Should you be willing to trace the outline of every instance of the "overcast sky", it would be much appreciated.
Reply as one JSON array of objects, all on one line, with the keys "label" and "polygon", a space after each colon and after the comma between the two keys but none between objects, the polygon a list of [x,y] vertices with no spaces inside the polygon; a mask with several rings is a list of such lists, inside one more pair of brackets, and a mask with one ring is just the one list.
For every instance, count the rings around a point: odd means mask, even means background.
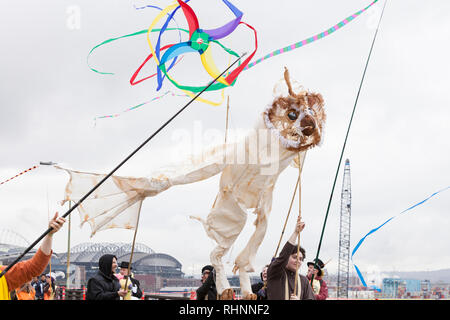
[{"label": "overcast sky", "polygon": [[[115,118],[92,120],[97,116],[117,113],[169,91],[181,94],[169,81],[157,93],[155,78],[131,87],[128,80],[149,53],[145,35],[114,42],[95,50],[90,59],[90,66],[116,75],[101,75],[89,70],[86,60],[89,51],[104,40],[148,28],[159,11],[150,8],[141,11],[134,8],[152,4],[165,8],[170,1],[61,1],[2,1],[0,13],[1,52],[0,69],[0,181],[4,180],[42,161],[52,161],[77,170],[107,173],[189,100],[185,97],[169,95]],[[330,272],[337,272],[340,204],[344,159],[350,159],[352,197],[351,250],[368,231],[435,192],[450,185],[449,156],[449,68],[450,1],[393,0],[388,2],[359,100],[332,202],[320,254]],[[235,86],[224,91],[230,99],[230,130],[252,128],[264,106],[273,99],[273,87],[283,77],[284,66],[288,67],[292,77],[309,90],[320,92],[325,100],[327,122],[322,146],[308,151],[302,177],[302,216],[306,224],[301,240],[309,260],[315,256],[346,130],[383,2],[332,35],[303,47],[267,60],[240,74]],[[384,271],[436,270],[450,267],[449,217],[450,191],[446,191],[410,212],[394,220],[368,238],[355,255],[354,261],[368,279],[379,280]],[[157,252],[170,254],[180,261],[186,274],[199,274],[202,266],[209,263],[209,253],[215,245],[206,235],[201,224],[187,217],[192,214],[206,217],[218,191],[219,175],[203,182],[174,188],[144,201],[137,239]],[[321,32],[368,5],[370,1],[349,0],[287,1],[233,1],[244,13],[243,20],[258,31],[258,57]],[[69,175],[51,167],[41,167],[0,186],[1,228],[15,230],[31,242],[46,230],[48,216],[57,210],[63,213],[69,208],[59,206]],[[181,132],[193,132],[199,128],[206,143],[208,130],[225,130],[226,104],[217,107],[195,102],[120,170],[119,175],[145,176],[174,157],[174,151],[182,147],[176,137]],[[255,267],[258,274],[274,253],[282,230],[297,177],[297,169],[289,167],[280,175],[275,190],[267,234],[256,257]],[[132,242],[133,231],[116,229],[100,232],[91,238],[88,224],[80,229],[78,212],[72,214],[71,246],[86,242]],[[219,27],[233,18],[221,1],[190,0],[203,29]],[[174,77],[184,84],[201,85],[210,81],[196,54],[188,54],[173,70]],[[253,51],[253,33],[243,26],[221,42],[239,53]],[[254,215],[250,214],[243,232],[225,259],[227,271],[231,273],[233,261],[253,232]],[[54,251],[67,251],[67,230],[66,226],[55,238]],[[219,50],[214,50],[218,69],[225,68],[230,58]],[[283,241],[293,232],[298,206],[296,201]],[[179,42],[178,33],[168,32],[163,44]],[[180,27],[188,28],[180,10],[175,18]],[[154,64],[148,63],[141,74],[154,73]],[[216,92],[205,96],[217,100],[221,95]]]}]

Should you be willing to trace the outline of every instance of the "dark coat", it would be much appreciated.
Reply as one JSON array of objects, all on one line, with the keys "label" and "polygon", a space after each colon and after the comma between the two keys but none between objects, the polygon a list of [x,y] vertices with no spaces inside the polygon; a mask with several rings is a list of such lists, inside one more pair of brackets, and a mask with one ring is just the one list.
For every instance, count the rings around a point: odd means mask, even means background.
[{"label": "dark coat", "polygon": [[263,282],[259,282],[254,284],[250,287],[252,288],[252,292],[256,294],[257,296],[257,300],[267,300],[267,292]]},{"label": "dark coat", "polygon": [[[290,271],[285,268],[291,253],[296,247],[287,241],[279,256],[271,262],[267,271],[267,300],[285,300],[285,285],[287,279],[289,295],[294,292],[295,282],[295,272]],[[299,284],[301,287],[301,300],[315,300],[314,294],[307,278],[303,275],[299,275]]]},{"label": "dark coat", "polygon": [[[132,296],[141,299],[143,294],[140,288],[140,282],[136,279],[131,276],[129,282],[131,281],[132,287]],[[123,277],[126,278],[127,276]],[[134,292],[135,291],[137,292]]]},{"label": "dark coat", "polygon": [[214,276],[214,272],[210,272],[209,276],[208,277],[205,281],[196,291],[197,300],[217,300],[217,290],[215,285]]},{"label": "dark coat", "polygon": [[46,283],[44,280],[44,282],[39,279],[38,281],[34,282],[31,283],[31,284],[35,290],[35,299],[38,300],[43,300],[44,298],[44,287]]},{"label": "dark coat", "polygon": [[88,280],[86,296],[86,300],[120,300],[118,293],[121,287],[119,280],[115,276],[112,271],[112,264],[113,258],[117,258],[113,255],[107,254],[102,256],[99,260],[99,270],[96,275]]}]

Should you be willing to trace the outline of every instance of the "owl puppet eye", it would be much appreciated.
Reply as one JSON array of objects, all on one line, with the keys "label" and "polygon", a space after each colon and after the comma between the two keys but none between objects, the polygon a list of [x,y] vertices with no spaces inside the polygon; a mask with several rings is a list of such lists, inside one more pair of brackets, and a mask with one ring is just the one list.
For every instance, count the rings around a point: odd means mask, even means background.
[{"label": "owl puppet eye", "polygon": [[298,118],[298,114],[297,111],[293,110],[290,110],[288,114],[289,119],[293,121],[294,121]]}]

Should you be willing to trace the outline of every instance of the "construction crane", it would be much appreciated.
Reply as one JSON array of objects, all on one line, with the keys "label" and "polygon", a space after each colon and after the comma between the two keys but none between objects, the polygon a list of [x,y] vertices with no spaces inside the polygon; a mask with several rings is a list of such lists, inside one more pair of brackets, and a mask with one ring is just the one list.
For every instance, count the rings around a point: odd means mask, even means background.
[{"label": "construction crane", "polygon": [[349,280],[350,250],[351,216],[351,190],[350,167],[350,162],[347,158],[345,162],[343,181],[341,195],[340,229],[339,238],[339,254],[338,269],[337,292],[337,298],[348,298]]}]

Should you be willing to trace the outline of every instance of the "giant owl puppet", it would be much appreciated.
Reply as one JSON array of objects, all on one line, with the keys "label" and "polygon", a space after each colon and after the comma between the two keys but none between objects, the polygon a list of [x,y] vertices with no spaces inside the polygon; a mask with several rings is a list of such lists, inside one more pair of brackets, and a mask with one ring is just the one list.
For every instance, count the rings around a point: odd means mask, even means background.
[{"label": "giant owl puppet", "polygon": [[[248,272],[255,272],[252,264],[266,233],[269,215],[271,210],[273,190],[279,174],[295,160],[303,158],[308,150],[321,142],[326,115],[323,108],[324,102],[321,94],[300,90],[294,93],[287,68],[284,73],[288,94],[276,96],[257,117],[256,126],[245,136],[235,142],[217,145],[205,150],[199,155],[189,157],[186,161],[161,169],[142,178],[112,176],[83,203],[78,206],[82,224],[88,222],[92,229],[92,235],[101,230],[118,227],[131,229],[135,227],[143,200],[147,197],[155,196],[173,186],[194,183],[211,177],[221,173],[218,193],[210,211],[206,218],[192,217],[202,222],[207,235],[217,244],[210,254],[210,260],[215,269],[217,291],[221,300],[231,299],[233,292],[227,280],[222,260],[244,228],[249,210],[256,215],[254,231],[245,247],[235,259],[233,271],[239,273],[241,291],[245,299],[254,299]],[[70,174],[70,180],[66,187],[65,200],[77,201],[106,175],[64,169]]]}]

